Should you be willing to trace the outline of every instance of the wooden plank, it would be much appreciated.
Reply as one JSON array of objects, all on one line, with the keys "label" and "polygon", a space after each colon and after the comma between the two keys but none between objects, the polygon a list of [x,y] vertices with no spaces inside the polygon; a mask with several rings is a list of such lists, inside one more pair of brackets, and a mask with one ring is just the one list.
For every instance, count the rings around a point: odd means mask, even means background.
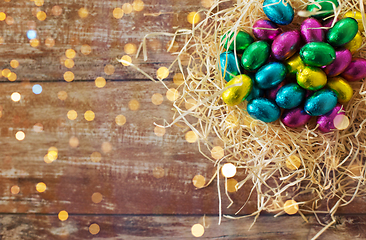
[{"label": "wooden plank", "polygon": [[[310,218],[310,223],[305,223],[301,217],[295,216],[274,218],[270,216],[261,216],[249,231],[249,229],[253,221],[251,218],[246,219],[234,220],[223,219],[221,225],[217,225],[217,216],[156,216],[90,215],[70,215],[66,221],[62,222],[58,220],[57,215],[12,215],[0,214],[0,224],[1,228],[0,233],[3,239],[30,239],[34,240],[39,239],[137,239],[193,239],[191,229],[194,224],[200,224],[206,227],[204,229],[203,239],[267,239],[300,240],[311,239],[322,228],[316,223],[314,218]],[[357,239],[366,239],[365,224],[366,220],[364,216],[346,216],[339,218],[335,227],[331,227],[322,235],[317,239],[321,240],[336,239],[340,240]],[[98,231],[99,227],[99,232],[94,235],[90,231]]]},{"label": "wooden plank", "polygon": [[[187,23],[187,14],[191,11],[196,11],[202,7],[199,1],[188,0],[183,6],[179,1],[158,1],[152,0],[144,1],[144,10],[126,14],[120,19],[113,18],[113,9],[122,7],[122,3],[114,0],[106,1],[80,1],[60,0],[56,2],[47,2],[42,6],[37,8],[33,1],[19,1],[1,2],[0,11],[4,11],[8,17],[14,18],[14,23],[10,25],[0,21],[0,36],[4,43],[0,45],[0,63],[2,69],[8,68],[17,74],[17,80],[58,81],[63,81],[63,74],[67,71],[73,71],[76,80],[93,80],[100,75],[110,79],[128,79],[145,78],[144,76],[121,65],[115,60],[126,54],[124,48],[127,43],[131,43],[138,47],[145,35],[154,32],[174,33],[178,27],[189,28],[191,24]],[[133,59],[133,63],[138,65],[148,73],[155,76],[157,69],[161,66],[168,66],[174,58],[171,54],[166,52],[166,46],[172,38],[165,36],[148,38],[149,61],[145,62],[141,58]],[[64,67],[65,51],[70,48],[76,50],[75,66],[70,69]],[[37,38],[40,43],[38,47],[32,47],[26,34],[29,29],[37,30]],[[108,63],[115,67],[115,73],[107,76],[104,72],[104,68]],[[36,17],[37,11],[44,11],[48,17],[43,21],[39,21]],[[81,53],[81,47],[86,44],[91,47],[91,52],[88,56]],[[80,8],[88,9],[88,16],[84,18],[79,17],[78,12]],[[18,68],[12,69],[9,62],[13,59],[17,60],[21,64]],[[62,11],[61,15],[55,16],[52,10],[54,6],[59,6]],[[49,48],[44,42],[49,38],[54,39],[55,45]],[[177,41],[182,48],[182,39],[178,37]],[[3,77],[0,81],[9,81]]]}]

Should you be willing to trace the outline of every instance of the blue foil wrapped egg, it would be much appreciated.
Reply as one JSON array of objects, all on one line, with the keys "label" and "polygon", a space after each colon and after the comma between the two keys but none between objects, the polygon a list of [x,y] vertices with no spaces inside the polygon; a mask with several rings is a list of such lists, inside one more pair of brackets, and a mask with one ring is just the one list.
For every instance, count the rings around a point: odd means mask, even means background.
[{"label": "blue foil wrapped egg", "polygon": [[287,25],[291,23],[294,17],[294,10],[288,1],[278,0],[265,0],[263,4],[263,10],[267,17],[273,22],[280,25]]},{"label": "blue foil wrapped egg", "polygon": [[284,111],[281,117],[281,120],[286,126],[294,128],[302,126],[306,124],[311,118],[311,116],[306,113],[301,106],[293,109],[287,110]]},{"label": "blue foil wrapped egg", "polygon": [[247,111],[251,117],[260,120],[264,122],[271,122],[275,121],[279,118],[281,113],[280,109],[276,104],[276,103],[266,98],[256,98],[249,102],[247,106]]},{"label": "blue foil wrapped egg", "polygon": [[329,89],[323,89],[314,93],[313,95],[306,99],[304,107],[304,109],[306,113],[312,116],[318,116],[323,115],[329,112],[336,106],[337,102],[337,96],[335,92]]},{"label": "blue foil wrapped egg", "polygon": [[240,70],[239,65],[240,67],[240,62],[236,55],[231,51],[227,51],[220,54],[219,59],[220,69],[222,76],[227,82],[231,80],[235,76],[240,74]]},{"label": "blue foil wrapped egg", "polygon": [[278,106],[285,109],[291,109],[296,107],[300,105],[304,99],[305,97],[306,91],[297,84],[295,83],[289,83],[282,87],[278,92],[276,96],[276,100],[275,100]]},{"label": "blue foil wrapped egg", "polygon": [[266,89],[274,88],[275,87],[279,84],[285,79],[287,72],[287,68],[283,63],[275,62],[270,62],[259,69],[257,73],[255,75],[255,80],[256,84],[259,88]]}]

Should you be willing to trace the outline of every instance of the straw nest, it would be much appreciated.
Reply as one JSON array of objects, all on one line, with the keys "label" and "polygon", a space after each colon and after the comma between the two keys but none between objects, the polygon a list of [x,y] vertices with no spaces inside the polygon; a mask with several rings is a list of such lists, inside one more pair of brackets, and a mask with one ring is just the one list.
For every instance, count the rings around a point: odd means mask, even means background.
[{"label": "straw nest", "polygon": [[[239,171],[243,171],[246,177],[237,183],[238,192],[244,184],[251,184],[253,188],[251,194],[257,195],[257,211],[249,215],[258,216],[261,211],[283,213],[285,201],[291,199],[296,201],[301,215],[309,213],[329,213],[333,221],[324,224],[324,230],[335,222],[334,215],[338,207],[350,204],[355,197],[359,197],[366,194],[365,181],[366,128],[366,87],[363,81],[352,83],[354,97],[343,107],[351,123],[345,130],[336,130],[325,134],[318,130],[315,119],[303,127],[294,129],[285,126],[279,120],[267,124],[251,118],[246,111],[246,102],[230,108],[222,101],[221,96],[226,82],[222,78],[218,68],[219,54],[226,50],[220,40],[221,36],[228,31],[244,30],[251,34],[251,26],[259,19],[267,19],[262,9],[263,1],[247,0],[239,0],[228,9],[221,6],[228,6],[228,1],[219,0],[208,10],[203,10],[198,14],[205,15],[204,19],[190,29],[182,29],[171,35],[173,40],[182,35],[186,38],[186,44],[177,54],[177,59],[172,64],[171,68],[176,64],[183,75],[184,83],[179,87],[180,97],[174,102],[175,114],[173,122],[165,127],[178,123],[185,123],[199,138],[198,145],[201,152],[219,168],[226,162],[233,163]],[[295,20],[283,30],[298,29],[304,18],[296,14],[306,15],[305,8],[312,1],[292,0],[291,4],[295,10]],[[342,18],[345,12],[352,10],[364,12],[362,0],[339,0],[341,6],[335,10],[335,17]],[[211,136],[221,139],[223,143],[223,156],[204,154],[216,147]],[[300,168],[292,170],[286,166],[286,160],[297,157],[301,161]],[[189,53],[188,67],[183,65],[180,57]],[[355,55],[366,57],[366,50],[362,47]],[[144,41],[140,47],[146,59],[146,45]],[[365,38],[365,30],[361,35]],[[185,108],[189,103],[190,109]],[[320,201],[324,207],[320,208]]]}]

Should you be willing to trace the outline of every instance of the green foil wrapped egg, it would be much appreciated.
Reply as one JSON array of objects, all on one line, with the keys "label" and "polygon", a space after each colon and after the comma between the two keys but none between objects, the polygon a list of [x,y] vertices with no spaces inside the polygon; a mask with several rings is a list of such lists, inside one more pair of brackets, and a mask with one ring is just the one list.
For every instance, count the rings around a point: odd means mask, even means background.
[{"label": "green foil wrapped egg", "polygon": [[249,46],[244,52],[241,59],[241,63],[244,69],[250,71],[255,71],[259,69],[267,60],[269,56],[270,52],[270,46],[267,42],[263,41],[257,41],[249,45]]},{"label": "green foil wrapped egg", "polygon": [[287,69],[289,74],[292,75],[296,75],[298,71],[302,70],[305,66],[305,65],[301,59],[300,55],[298,54],[296,54],[290,58],[285,62],[286,64]]},{"label": "green foil wrapped egg", "polygon": [[315,91],[320,89],[326,85],[327,81],[327,77],[325,73],[320,69],[315,67],[309,66],[305,66],[302,70],[298,72],[296,76],[297,80],[297,82],[301,87],[306,89],[308,90]]},{"label": "green foil wrapped egg", "polygon": [[357,21],[353,18],[344,18],[335,23],[335,24],[327,33],[327,40],[332,46],[337,47],[342,46],[346,44],[352,40],[356,35],[358,31],[358,25]]},{"label": "green foil wrapped egg", "polygon": [[[315,0],[314,3],[308,5],[307,7],[307,11],[312,12],[313,12],[312,16],[319,19],[322,18],[324,18],[334,13],[334,6],[337,8],[339,5],[338,0]],[[318,13],[318,12],[323,12],[319,14]]]},{"label": "green foil wrapped egg", "polygon": [[235,86],[230,88],[226,90],[222,93],[222,98],[225,103],[230,106],[233,106],[238,104],[244,100],[249,94],[251,91],[253,84],[253,83],[252,79],[248,76],[244,74],[235,77],[229,82],[225,85],[225,88],[235,84],[242,83],[242,85],[240,86]]},{"label": "green foil wrapped egg", "polygon": [[345,103],[349,101],[352,98],[353,94],[353,90],[349,83],[343,78],[341,77],[336,77],[328,79],[327,86],[337,94],[338,100],[341,103]]},{"label": "green foil wrapped egg", "polygon": [[336,54],[334,48],[330,45],[326,43],[322,42],[312,42],[303,46],[300,51],[300,56],[302,61],[306,64],[311,66],[320,67],[325,66],[330,64],[335,60],[336,56]]},{"label": "green foil wrapped egg", "polygon": [[[221,39],[221,42],[225,42],[224,46],[227,50],[232,51],[236,50],[237,53],[243,53],[246,48],[254,41],[253,37],[246,32],[244,31],[238,31],[235,35],[235,40],[233,39],[234,35],[234,34],[232,31],[231,33],[229,32],[223,35]],[[230,36],[227,35],[230,34]]]}]

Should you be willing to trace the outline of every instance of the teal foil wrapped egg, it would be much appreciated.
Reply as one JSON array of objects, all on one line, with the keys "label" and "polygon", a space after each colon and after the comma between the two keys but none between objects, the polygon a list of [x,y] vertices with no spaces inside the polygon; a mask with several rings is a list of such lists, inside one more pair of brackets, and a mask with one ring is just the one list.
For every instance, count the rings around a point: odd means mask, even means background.
[{"label": "teal foil wrapped egg", "polygon": [[279,118],[281,113],[280,109],[276,104],[276,103],[266,98],[256,98],[249,102],[247,106],[247,111],[251,117],[260,120],[264,122],[271,122],[275,121]]},{"label": "teal foil wrapped egg", "polygon": [[[235,35],[234,33],[229,31],[229,32],[223,35],[221,39],[221,42],[225,42],[224,46],[227,50],[232,51],[236,50],[237,53],[243,53],[246,48],[254,41],[253,37],[246,32],[244,31],[238,31]],[[233,39],[234,37],[235,36],[235,39]],[[230,36],[227,35],[230,34]]]},{"label": "teal foil wrapped egg", "polygon": [[291,109],[296,107],[300,105],[304,99],[305,97],[306,91],[297,84],[295,83],[289,83],[282,87],[278,92],[276,96],[276,100],[275,100],[278,106],[285,109]]},{"label": "teal foil wrapped egg", "polygon": [[[336,9],[339,5],[338,0],[315,0],[314,3],[308,5],[307,7],[307,11],[314,13],[310,16],[312,16],[319,19],[324,18],[333,14],[334,12],[334,6]],[[320,14],[317,13],[319,12]]]},{"label": "teal foil wrapped egg", "polygon": [[326,43],[322,42],[312,42],[303,46],[300,51],[300,56],[303,62],[308,65],[312,66],[319,67],[325,66],[331,64],[336,58],[336,53],[333,47],[330,45]]},{"label": "teal foil wrapped egg", "polygon": [[250,73],[249,72],[248,76],[252,79],[253,83],[252,89],[247,97],[244,99],[248,101],[248,102],[254,99],[261,97],[263,97],[265,93],[264,90],[258,87],[255,82],[255,75]]},{"label": "teal foil wrapped egg", "polygon": [[349,18],[344,18],[335,23],[335,24],[327,33],[327,40],[332,46],[337,47],[342,46],[346,44],[352,40],[356,35],[358,31],[358,24],[356,19],[347,17]]},{"label": "teal foil wrapped egg", "polygon": [[241,63],[244,69],[250,71],[255,71],[259,69],[267,60],[270,54],[270,46],[267,42],[263,41],[257,41],[253,43],[252,43],[244,52],[241,59]]},{"label": "teal foil wrapped egg", "polygon": [[276,87],[279,84],[285,79],[287,73],[287,69],[285,65],[283,63],[275,62],[270,62],[259,69],[257,73],[255,75],[255,82],[258,87],[262,89],[268,89]]},{"label": "teal foil wrapped egg", "polygon": [[[222,98],[225,103],[230,106],[233,106],[238,104],[242,102],[249,94],[252,88],[253,84],[253,83],[252,79],[248,76],[244,74],[237,76],[230,81],[231,82],[226,83],[225,88],[230,87],[222,93]],[[235,84],[242,84],[239,86],[237,86],[229,87]]]},{"label": "teal foil wrapped egg", "polygon": [[322,88],[326,85],[327,81],[327,77],[325,73],[319,68],[314,67],[310,66],[306,66],[298,72],[297,72],[296,76],[297,82],[299,85],[305,89],[313,91],[318,90]]},{"label": "teal foil wrapped egg", "polygon": [[263,10],[267,17],[273,22],[280,25],[287,25],[291,23],[294,17],[294,10],[290,4],[289,1],[277,0],[265,0],[263,4]]},{"label": "teal foil wrapped egg", "polygon": [[239,68],[240,64],[239,60],[233,52],[229,51],[228,52],[224,52],[220,54],[219,59],[220,69],[222,76],[226,81],[230,81],[235,76],[240,74],[240,70]]},{"label": "teal foil wrapped egg", "polygon": [[329,112],[336,106],[337,102],[337,97],[336,93],[329,89],[323,89],[314,93],[313,95],[306,99],[304,107],[304,109],[306,113],[312,116],[318,116],[323,115]]}]

